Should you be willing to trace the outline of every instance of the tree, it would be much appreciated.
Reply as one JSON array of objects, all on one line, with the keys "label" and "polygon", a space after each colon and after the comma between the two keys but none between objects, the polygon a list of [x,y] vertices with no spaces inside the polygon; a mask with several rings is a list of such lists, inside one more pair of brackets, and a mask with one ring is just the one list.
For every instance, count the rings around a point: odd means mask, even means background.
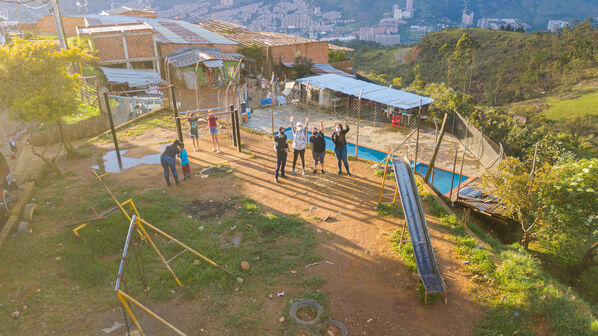
[{"label": "tree", "polygon": [[328,53],[328,58],[330,63],[340,62],[346,60],[346,55],[344,51],[340,50],[329,50]]},{"label": "tree", "polygon": [[598,159],[594,158],[565,163],[555,166],[552,173],[553,177],[556,181],[547,191],[543,198],[548,203],[547,212],[548,233],[544,242],[545,246],[552,250],[565,264],[570,266],[573,274],[576,278],[584,271],[591,267],[598,267]]},{"label": "tree", "polygon": [[466,33],[463,33],[456,46],[451,58],[450,62],[456,66],[457,70],[457,74],[463,82],[462,92],[468,92],[468,87],[466,83],[469,78],[469,86],[471,85],[475,52],[480,46],[478,42],[470,35]]},{"label": "tree", "polygon": [[531,240],[536,238],[537,234],[545,229],[546,225],[546,216],[548,205],[545,198],[551,185],[554,184],[554,175],[550,175],[550,166],[547,164],[542,165],[535,173],[528,172],[528,167],[522,163],[519,159],[511,157],[501,163],[497,171],[490,171],[483,176],[483,182],[486,187],[491,188],[493,195],[499,197],[501,203],[504,207],[506,216],[512,219],[520,224],[523,234],[521,242],[525,249],[529,251],[529,244]]},{"label": "tree", "polygon": [[28,41],[17,38],[10,44],[0,47],[0,107],[7,112],[11,119],[27,122],[35,120],[48,123],[55,122],[61,135],[63,145],[69,154],[76,152],[64,129],[62,117],[76,115],[78,104],[79,74],[69,72],[69,66],[74,63],[89,61],[93,58],[76,46],[69,49],[61,49],[56,41],[47,40],[43,41]]},{"label": "tree", "polygon": [[313,66],[313,62],[309,59],[305,57],[301,57],[298,53],[295,59],[295,64],[293,67],[298,78],[306,76],[310,74],[310,70]]}]

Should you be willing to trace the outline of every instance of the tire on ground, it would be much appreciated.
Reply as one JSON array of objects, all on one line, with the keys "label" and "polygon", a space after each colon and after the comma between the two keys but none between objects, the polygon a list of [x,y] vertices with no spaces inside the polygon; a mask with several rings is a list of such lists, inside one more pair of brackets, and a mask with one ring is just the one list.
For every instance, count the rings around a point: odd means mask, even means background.
[{"label": "tire on ground", "polygon": [[[308,300],[305,300],[294,303],[291,307],[289,313],[290,317],[297,323],[301,325],[305,325],[310,326],[317,324],[319,319],[323,312],[322,306],[312,301]],[[305,308],[310,307],[316,309],[316,316],[313,320],[309,321],[303,321],[297,317],[297,313],[301,308]]]}]

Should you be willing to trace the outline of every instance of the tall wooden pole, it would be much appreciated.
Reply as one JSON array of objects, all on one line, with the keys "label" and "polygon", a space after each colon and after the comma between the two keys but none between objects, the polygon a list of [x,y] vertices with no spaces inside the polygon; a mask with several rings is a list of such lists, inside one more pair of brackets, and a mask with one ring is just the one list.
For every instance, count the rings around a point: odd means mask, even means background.
[{"label": "tall wooden pole", "polygon": [[424,179],[427,184],[434,168],[435,162],[443,137],[445,131],[445,127],[448,116],[448,115],[449,114],[445,113],[441,127],[440,134],[438,135],[433,154],[431,159]]},{"label": "tall wooden pole", "polygon": [[416,170],[417,161],[418,157],[419,137],[420,129],[421,112],[422,104],[422,99],[420,98],[419,102],[419,106],[417,118],[417,130],[416,141],[415,156],[414,161],[413,172],[417,171]]},{"label": "tall wooden pole", "polygon": [[275,93],[274,86],[274,75],[272,72],[271,89],[271,122],[272,134],[274,134],[274,97]]},{"label": "tall wooden pole", "polygon": [[459,195],[461,187],[461,182],[463,171],[464,161],[465,157],[468,147],[468,145],[467,144],[463,153],[462,159],[459,176],[459,181],[457,194],[456,199],[458,200]]},{"label": "tall wooden pole", "polygon": [[183,138],[181,124],[180,118],[179,118],[177,105],[174,85],[170,87],[171,93],[172,106],[177,130],[178,138],[180,142],[183,142]]},{"label": "tall wooden pole", "polygon": [[107,114],[108,114],[110,126],[114,144],[115,151],[116,153],[119,166],[119,169],[122,170],[123,166],[119,149],[117,137],[114,125],[109,99],[108,92],[104,92],[104,98],[106,110]]},{"label": "tall wooden pole", "polygon": [[454,162],[452,170],[451,181],[451,185],[450,189],[449,198],[451,200],[451,204],[453,204],[452,201],[452,193],[454,182],[454,180],[456,165],[458,154],[458,148],[456,144],[454,144],[455,153],[454,158]]}]

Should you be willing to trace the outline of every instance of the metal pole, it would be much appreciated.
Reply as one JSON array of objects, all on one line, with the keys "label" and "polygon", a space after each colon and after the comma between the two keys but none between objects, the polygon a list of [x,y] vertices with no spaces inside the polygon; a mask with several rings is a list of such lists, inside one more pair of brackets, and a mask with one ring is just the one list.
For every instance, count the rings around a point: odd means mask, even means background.
[{"label": "metal pole", "polygon": [[444,135],[446,123],[448,116],[447,112],[446,114],[445,112],[441,128],[440,133],[437,138],[434,150],[424,179],[427,184],[433,171],[437,155]]},{"label": "metal pole", "polygon": [[307,96],[307,88],[309,87],[310,81],[307,81],[306,93],[305,108],[305,117],[308,118],[309,114],[309,110]]},{"label": "metal pole", "polygon": [[274,84],[274,74],[272,74],[271,87],[271,122],[272,134],[274,134],[274,97],[275,93]]},{"label": "metal pole", "polygon": [[417,118],[417,132],[416,141],[415,156],[414,161],[413,172],[415,172],[417,163],[418,156],[419,138],[420,128],[421,112],[422,100],[420,97],[419,104],[419,108]]},{"label": "metal pole", "polygon": [[468,145],[467,144],[463,153],[462,159],[459,176],[459,181],[457,194],[456,199],[457,201],[458,199],[461,187],[461,182],[463,171],[464,160],[468,147]]},{"label": "metal pole", "polygon": [[230,104],[231,120],[232,136],[233,142],[233,146],[236,147],[237,147],[236,127],[236,126],[234,110],[234,106]]},{"label": "metal pole", "polygon": [[242,146],[240,132],[240,125],[238,111],[236,108],[233,113],[235,115],[236,123],[236,134],[238,147],[238,151],[241,152],[242,150]]},{"label": "metal pole", "polygon": [[60,44],[62,49],[68,49],[68,44],[65,36],[63,23],[58,2],[58,0],[54,0],[53,3],[53,15],[54,15],[57,32],[59,39]]},{"label": "metal pole", "polygon": [[356,140],[355,157],[358,157],[359,137],[360,124],[360,120],[362,105],[361,98],[363,91],[363,89],[361,89],[360,92],[358,99],[358,104],[359,104],[358,108],[357,127],[356,136]]},{"label": "metal pole", "polygon": [[117,137],[114,125],[108,94],[107,92],[104,92],[104,97],[106,109],[109,119],[110,126],[114,144],[114,146],[116,153],[119,166],[119,169],[122,170],[123,168],[121,157],[119,149]]},{"label": "metal pole", "polygon": [[178,115],[177,103],[176,101],[175,90],[174,85],[170,87],[171,91],[171,97],[174,116],[176,123],[177,132],[179,141],[183,143],[183,138],[181,124],[180,119]]},{"label": "metal pole", "polygon": [[[457,159],[458,153],[458,148],[456,144],[454,144],[455,153],[454,160],[453,168],[452,169],[451,184],[449,198],[451,201],[452,203],[452,193],[454,181],[454,177],[455,173]],[[454,205],[453,203],[452,205]]]}]

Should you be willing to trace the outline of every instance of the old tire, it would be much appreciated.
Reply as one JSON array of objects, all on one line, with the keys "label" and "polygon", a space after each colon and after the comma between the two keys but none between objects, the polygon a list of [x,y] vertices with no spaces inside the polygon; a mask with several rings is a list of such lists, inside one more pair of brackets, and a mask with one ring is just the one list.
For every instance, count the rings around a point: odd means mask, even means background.
[{"label": "old tire", "polygon": [[348,334],[348,332],[344,324],[339,321],[335,320],[331,320],[327,322],[326,321],[325,328],[326,328],[331,325],[334,326],[338,327],[341,331],[342,336],[347,336]]},{"label": "old tire", "polygon": [[[300,325],[308,326],[312,326],[318,323],[319,319],[323,312],[322,306],[312,301],[308,300],[305,300],[294,303],[291,307],[289,313],[290,317],[297,323]],[[309,321],[303,321],[297,317],[297,313],[301,308],[305,308],[310,307],[316,309],[316,316],[313,320]]]},{"label": "old tire", "polygon": [[294,336],[299,332],[301,332],[307,335],[311,336],[315,336],[313,332],[309,329],[307,327],[301,326],[297,326],[287,330],[284,334],[284,336]]}]

